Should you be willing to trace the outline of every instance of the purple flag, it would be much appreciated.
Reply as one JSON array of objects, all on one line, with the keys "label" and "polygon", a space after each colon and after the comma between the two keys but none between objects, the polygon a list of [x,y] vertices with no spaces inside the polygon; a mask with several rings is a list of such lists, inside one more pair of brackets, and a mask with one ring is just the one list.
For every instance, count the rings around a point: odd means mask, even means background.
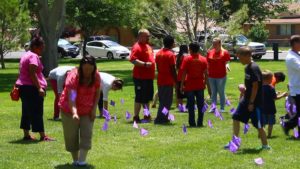
[{"label": "purple flag", "polygon": [[166,117],[169,111],[165,106],[162,111],[162,112]]},{"label": "purple flag", "polygon": [[186,134],[187,134],[187,128],[185,124],[183,124],[182,129],[183,133]]},{"label": "purple flag", "polygon": [[129,120],[131,117],[131,115],[127,110],[125,116],[126,116],[126,120]]},{"label": "purple flag", "polygon": [[238,137],[234,135],[232,139],[232,142],[239,147],[240,147],[241,143],[241,138]]},{"label": "purple flag", "polygon": [[121,100],[121,104],[124,105],[124,101],[125,102],[123,98]]},{"label": "purple flag", "polygon": [[262,158],[257,158],[253,160],[255,161],[254,162],[258,165],[262,165],[264,162]]},{"label": "purple flag", "polygon": [[137,121],[134,121],[133,126],[133,128],[137,128],[138,129],[139,128],[137,123],[135,122]]},{"label": "purple flag", "polygon": [[106,121],[110,121],[111,117],[108,110],[107,110],[103,108],[103,117],[105,117]]},{"label": "purple flag", "polygon": [[214,113],[217,118],[220,117],[220,113],[218,109],[217,110],[216,108]]},{"label": "purple flag", "polygon": [[111,106],[115,107],[115,101],[111,100],[110,103]]},{"label": "purple flag", "polygon": [[211,120],[208,120],[208,125],[210,128],[214,128],[213,127]]},{"label": "purple flag", "polygon": [[223,120],[224,119],[222,115],[222,113],[220,113],[219,116],[220,120]]},{"label": "purple flag", "polygon": [[186,106],[182,104],[179,104],[178,107],[179,111],[182,112],[186,112]]},{"label": "purple flag", "polygon": [[175,121],[175,116],[173,114],[169,113],[168,118],[168,120],[173,121]]},{"label": "purple flag", "polygon": [[245,124],[244,127],[244,134],[246,134],[249,130],[250,126],[247,124]]},{"label": "purple flag", "polygon": [[294,137],[297,138],[299,137],[299,133],[297,129],[295,127],[294,130]]},{"label": "purple flag", "polygon": [[103,131],[107,131],[108,129],[108,122],[105,121],[102,128]]},{"label": "purple flag", "polygon": [[230,111],[231,114],[233,115],[235,113],[236,109],[235,108],[231,108]]},{"label": "purple flag", "polygon": [[213,102],[211,105],[211,109],[216,109],[216,103]]},{"label": "purple flag", "polygon": [[226,99],[226,104],[227,106],[231,106],[231,103],[229,99]]},{"label": "purple flag", "polygon": [[300,128],[300,117],[298,117],[298,125]]},{"label": "purple flag", "polygon": [[77,94],[76,90],[71,90],[71,101],[75,102],[76,100]]},{"label": "purple flag", "polygon": [[147,136],[149,133],[146,129],[142,128],[140,130],[140,135],[143,136]]},{"label": "purple flag", "polygon": [[207,108],[204,104],[202,108],[202,113],[205,113],[207,111],[208,107]]},{"label": "purple flag", "polygon": [[229,149],[232,153],[236,153],[239,148],[233,141],[230,141],[229,145]]},{"label": "purple flag", "polygon": [[150,116],[150,112],[148,108],[145,108],[144,111],[144,115],[146,116]]},{"label": "purple flag", "polygon": [[292,109],[293,112],[291,113],[297,113],[296,105],[293,105],[293,111]]},{"label": "purple flag", "polygon": [[290,107],[291,105],[288,101],[287,99],[286,102],[285,107],[287,112],[290,113],[292,113],[290,111]]}]

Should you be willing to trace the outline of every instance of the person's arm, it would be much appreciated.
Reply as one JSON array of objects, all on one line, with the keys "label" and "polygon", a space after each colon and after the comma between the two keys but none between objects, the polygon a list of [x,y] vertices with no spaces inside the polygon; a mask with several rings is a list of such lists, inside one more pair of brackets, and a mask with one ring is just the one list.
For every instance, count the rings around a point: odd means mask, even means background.
[{"label": "person's arm", "polygon": [[174,81],[175,83],[177,80],[177,74],[176,69],[176,65],[172,65],[174,66],[171,66],[171,70]]},{"label": "person's arm", "polygon": [[130,62],[136,66],[143,67],[151,67],[152,66],[152,62],[144,62],[138,59],[136,59]]},{"label": "person's arm", "polygon": [[252,83],[252,89],[249,102],[248,109],[251,113],[254,109],[254,102],[257,95],[258,89],[258,81],[256,81]]},{"label": "person's arm", "polygon": [[38,67],[36,65],[30,64],[29,67],[29,74],[32,81],[35,87],[36,86],[38,90],[40,96],[44,97],[45,96],[45,92],[43,88],[41,86],[38,80],[37,73],[36,75],[37,69]]},{"label": "person's arm", "polygon": [[279,94],[276,95],[276,100],[279,100],[280,99],[288,96],[288,93],[286,92]]}]

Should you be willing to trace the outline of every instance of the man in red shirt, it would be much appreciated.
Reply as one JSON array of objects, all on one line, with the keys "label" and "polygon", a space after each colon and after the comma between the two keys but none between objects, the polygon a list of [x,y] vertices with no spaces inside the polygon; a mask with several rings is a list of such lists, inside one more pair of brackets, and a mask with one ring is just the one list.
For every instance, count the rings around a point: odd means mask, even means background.
[{"label": "man in red shirt", "polygon": [[186,57],[183,61],[182,66],[183,72],[181,85],[181,89],[182,93],[184,91],[187,97],[187,101],[189,116],[189,125],[192,127],[196,127],[195,118],[195,96],[197,102],[196,102],[198,110],[198,115],[197,126],[202,128],[203,124],[203,118],[204,112],[202,112],[202,108],[204,104],[204,92],[207,76],[207,68],[208,66],[206,58],[202,56],[199,54],[200,46],[198,42],[194,42],[189,45],[190,56]]},{"label": "man in red shirt", "polygon": [[[230,60],[230,56],[227,50],[223,49],[221,43],[221,39],[219,38],[214,38],[213,41],[213,49],[211,49],[208,53],[206,58],[208,63],[208,79],[211,90],[211,97],[212,103],[217,104],[217,95],[218,93],[220,97],[220,101],[221,111],[222,113],[225,112],[225,90],[227,75],[227,67],[228,63]],[[209,111],[211,112],[215,111],[214,108]]]},{"label": "man in red shirt", "polygon": [[157,80],[158,89],[159,105],[157,116],[154,123],[157,124],[162,124],[167,123],[169,122],[168,118],[168,114],[165,114],[161,111],[166,107],[169,111],[170,109],[172,104],[173,98],[173,89],[177,78],[175,64],[175,57],[176,57],[172,49],[175,45],[175,41],[173,37],[168,35],[164,38],[163,42],[165,47],[157,52],[155,60],[156,63],[158,75]]},{"label": "man in red shirt", "polygon": [[[149,41],[150,35],[149,31],[145,29],[141,29],[138,34],[138,42],[133,45],[130,58],[130,63],[134,64],[133,73],[133,77],[135,88],[135,95],[134,114],[133,121],[140,122],[139,114],[142,104],[144,108],[148,108],[149,110],[149,102],[152,100],[153,96],[153,80],[155,76],[155,63],[154,58],[153,51],[149,44],[148,45]],[[146,120],[151,120],[151,116],[144,116],[145,121]]]}]

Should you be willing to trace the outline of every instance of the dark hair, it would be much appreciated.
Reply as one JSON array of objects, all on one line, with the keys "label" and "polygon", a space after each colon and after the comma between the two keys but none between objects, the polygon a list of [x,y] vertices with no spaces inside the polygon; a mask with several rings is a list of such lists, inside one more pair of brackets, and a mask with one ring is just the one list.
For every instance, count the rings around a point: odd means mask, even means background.
[{"label": "dark hair", "polygon": [[92,74],[91,81],[88,85],[90,86],[94,84],[95,80],[95,75],[97,68],[96,64],[96,60],[93,56],[87,55],[80,60],[79,71],[79,84],[82,85],[83,83],[83,71],[82,69],[84,68],[82,68],[84,64],[89,64],[93,66],[94,66],[94,68]]},{"label": "dark hair", "polygon": [[300,43],[300,35],[293,35],[292,37],[291,35],[290,41],[290,45],[293,47],[295,43]]},{"label": "dark hair", "polygon": [[279,80],[280,82],[284,82],[285,81],[285,77],[286,77],[284,73],[282,72],[275,72],[274,74],[275,78]]},{"label": "dark hair", "polygon": [[188,52],[188,46],[186,45],[180,45],[179,50],[179,52],[176,58],[176,67],[178,70],[181,66],[181,65],[183,58],[184,54],[187,54]]},{"label": "dark hair", "polygon": [[244,47],[240,47],[237,51],[237,55],[242,56],[246,56],[251,57],[252,53],[252,49],[251,48],[247,46],[242,46]]},{"label": "dark hair", "polygon": [[122,89],[124,82],[124,81],[120,79],[116,79],[114,80],[112,85],[119,89]]},{"label": "dark hair", "polygon": [[30,49],[33,49],[34,47],[38,48],[44,45],[44,43],[43,39],[39,36],[35,36],[31,39],[30,44]]},{"label": "dark hair", "polygon": [[200,47],[199,43],[195,41],[196,42],[193,42],[189,44],[189,48],[192,53],[198,53],[200,51]]},{"label": "dark hair", "polygon": [[166,35],[168,36],[164,37],[163,42],[165,48],[167,48],[171,49],[173,46],[175,42],[174,38],[170,35]]}]

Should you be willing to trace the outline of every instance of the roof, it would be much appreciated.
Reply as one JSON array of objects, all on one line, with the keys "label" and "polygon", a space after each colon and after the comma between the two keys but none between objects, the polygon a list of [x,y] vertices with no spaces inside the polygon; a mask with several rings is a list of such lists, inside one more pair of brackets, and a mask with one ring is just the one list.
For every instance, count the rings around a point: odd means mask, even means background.
[{"label": "roof", "polygon": [[265,24],[269,25],[276,24],[300,24],[300,18],[292,18],[288,19],[269,19],[265,21]]}]

